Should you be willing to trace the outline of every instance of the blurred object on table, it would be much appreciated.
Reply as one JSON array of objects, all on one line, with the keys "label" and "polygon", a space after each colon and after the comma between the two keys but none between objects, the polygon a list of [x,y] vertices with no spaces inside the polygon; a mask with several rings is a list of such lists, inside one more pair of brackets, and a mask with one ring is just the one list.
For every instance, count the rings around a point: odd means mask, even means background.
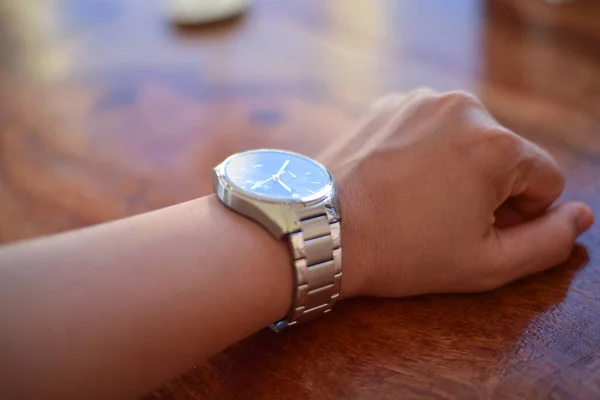
[{"label": "blurred object on table", "polygon": [[250,0],[167,0],[167,10],[171,21],[177,24],[182,24],[186,25],[193,24],[203,24],[215,22],[235,17],[240,15],[246,11],[250,5]]}]

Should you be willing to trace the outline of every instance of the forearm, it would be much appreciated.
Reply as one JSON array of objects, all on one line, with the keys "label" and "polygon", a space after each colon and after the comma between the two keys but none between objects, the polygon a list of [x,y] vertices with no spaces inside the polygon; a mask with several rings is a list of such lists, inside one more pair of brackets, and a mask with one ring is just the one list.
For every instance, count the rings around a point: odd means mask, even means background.
[{"label": "forearm", "polygon": [[141,395],[144,391],[284,316],[291,304],[293,281],[288,252],[283,242],[276,241],[259,225],[224,208],[213,195],[204,198],[135,217],[41,240],[26,242],[0,249],[0,370],[1,398],[52,398],[85,393],[85,398],[129,398]]}]

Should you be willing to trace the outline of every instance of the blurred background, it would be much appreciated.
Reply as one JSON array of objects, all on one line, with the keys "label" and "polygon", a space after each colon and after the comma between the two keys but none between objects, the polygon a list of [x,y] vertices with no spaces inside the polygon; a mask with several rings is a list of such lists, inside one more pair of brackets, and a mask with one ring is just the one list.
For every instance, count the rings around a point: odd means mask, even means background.
[{"label": "blurred background", "polygon": [[[568,185],[564,198],[584,200],[600,209],[600,3],[595,0],[552,1],[534,0],[251,0],[248,9],[228,20],[197,26],[173,14],[173,0],[0,0],[0,242],[4,243],[98,223],[178,203],[210,193],[209,170],[229,154],[258,146],[290,149],[314,157],[335,140],[351,132],[354,121],[377,96],[427,86],[443,91],[461,89],[474,92],[503,124],[548,149],[567,171]],[[600,232],[596,226],[582,241],[590,251],[591,263],[572,288],[600,281],[598,251]],[[592,309],[598,311],[596,289]]]},{"label": "blurred background", "polygon": [[600,7],[595,0],[581,0],[553,6],[537,0],[259,0],[248,2],[249,9],[238,18],[206,26],[177,26],[169,10],[175,0],[0,0],[0,239],[5,242],[117,218],[183,201],[210,192],[208,170],[231,152],[263,146],[291,149],[314,156],[337,138],[349,132],[357,116],[379,95],[427,86],[440,90],[464,89],[478,94],[498,119],[516,131],[550,149],[564,164],[597,162],[600,149]]}]

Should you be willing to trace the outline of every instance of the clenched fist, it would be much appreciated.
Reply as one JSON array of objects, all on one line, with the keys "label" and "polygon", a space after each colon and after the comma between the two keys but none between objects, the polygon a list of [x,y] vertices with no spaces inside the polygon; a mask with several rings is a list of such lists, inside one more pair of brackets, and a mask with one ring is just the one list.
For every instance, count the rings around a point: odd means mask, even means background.
[{"label": "clenched fist", "polygon": [[342,205],[342,237],[344,249],[344,296],[365,295],[397,297],[440,292],[473,292],[491,290],[521,277],[549,268],[566,260],[578,235],[587,230],[593,222],[593,214],[586,205],[579,203],[553,204],[564,189],[564,175],[551,156],[534,144],[520,137],[497,123],[474,96],[460,92],[440,94],[430,90],[418,90],[407,95],[389,96],[377,101],[365,115],[357,132],[342,143],[320,157],[333,172],[339,188]]}]

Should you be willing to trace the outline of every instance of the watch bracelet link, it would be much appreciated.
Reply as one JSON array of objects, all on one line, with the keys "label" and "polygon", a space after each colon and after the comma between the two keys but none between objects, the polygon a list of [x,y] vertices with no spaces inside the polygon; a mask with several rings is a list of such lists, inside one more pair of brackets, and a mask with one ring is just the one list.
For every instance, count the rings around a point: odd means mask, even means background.
[{"label": "watch bracelet link", "polygon": [[298,231],[290,234],[288,238],[293,258],[295,277],[295,291],[292,306],[286,318],[271,325],[272,329],[277,332],[297,324],[314,318],[330,311],[340,294],[342,277],[342,259],[340,229],[340,222],[333,217],[323,205],[315,207],[301,209],[296,212],[300,227]]}]

